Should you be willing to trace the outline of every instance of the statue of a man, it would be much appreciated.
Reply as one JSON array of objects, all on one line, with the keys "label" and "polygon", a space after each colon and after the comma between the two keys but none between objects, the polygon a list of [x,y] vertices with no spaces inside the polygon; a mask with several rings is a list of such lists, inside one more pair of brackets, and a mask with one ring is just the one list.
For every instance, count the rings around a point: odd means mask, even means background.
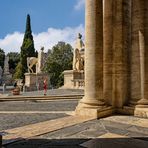
[{"label": "statue of a man", "polygon": [[78,35],[75,46],[75,50],[76,48],[80,50],[84,48],[85,46],[82,40],[82,36],[79,32]]},{"label": "statue of a man", "polygon": [[75,57],[74,70],[75,70],[79,72],[79,71],[84,70],[84,67],[83,62],[84,62],[82,57],[81,56],[80,51],[79,53],[79,49],[75,49]]},{"label": "statue of a man", "polygon": [[73,60],[73,70],[80,71],[80,70],[84,70],[84,56],[83,58],[80,52],[83,48],[84,50],[84,44],[82,40],[82,36],[79,32],[78,35],[78,36],[76,41],[74,53]]}]

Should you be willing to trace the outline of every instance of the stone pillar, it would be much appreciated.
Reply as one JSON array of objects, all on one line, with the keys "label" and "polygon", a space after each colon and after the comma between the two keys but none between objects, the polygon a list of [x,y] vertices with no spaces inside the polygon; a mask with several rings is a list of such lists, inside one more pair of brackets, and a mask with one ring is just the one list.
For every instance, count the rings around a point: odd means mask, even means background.
[{"label": "stone pillar", "polygon": [[141,19],[140,26],[141,28],[139,30],[139,44],[140,56],[141,78],[141,98],[139,102],[138,100],[138,106],[143,105],[141,106],[146,105],[148,105],[148,50],[147,52],[148,48],[148,39],[147,41],[148,37],[148,1],[146,0],[141,0],[140,2],[139,0]]},{"label": "stone pillar", "polygon": [[131,4],[131,0],[114,0],[113,3],[113,11],[114,9],[113,16],[114,25],[113,28],[113,106],[117,108],[122,108],[125,104],[127,102],[127,98],[129,97],[128,87],[129,89],[129,59],[128,55],[130,54],[130,36],[131,32],[130,25],[130,18],[131,14],[130,12]]},{"label": "stone pillar", "polygon": [[85,55],[85,93],[84,97],[79,103],[76,109],[76,114],[82,115],[95,117],[95,118],[103,116],[107,114],[110,114],[110,111],[104,111],[105,107],[105,104],[103,98],[103,0],[86,0],[86,4],[85,27]]},{"label": "stone pillar", "polygon": [[85,45],[86,43],[85,60],[85,95],[81,103],[86,104],[92,106],[96,106],[96,107],[104,105],[104,102],[102,101],[103,97],[103,5],[102,0],[86,0],[86,24],[85,28],[86,26],[85,34],[86,40]]},{"label": "stone pillar", "polygon": [[131,65],[131,98],[130,103],[131,105],[142,104],[148,104],[148,100],[144,100],[148,97],[147,93],[148,85],[147,87],[148,76],[148,72],[147,68],[148,64],[148,54],[146,48],[146,41],[145,43],[146,37],[146,30],[147,22],[146,24],[148,12],[146,11],[148,10],[147,6],[147,0],[133,0],[132,3],[132,46]]},{"label": "stone pillar", "polygon": [[103,53],[103,63],[104,69],[103,67],[104,78],[103,76],[104,82],[104,89],[103,93],[104,95],[104,99],[107,103],[108,104],[112,105],[112,68],[113,52],[113,0],[104,0],[104,14],[103,37],[104,44],[103,45],[104,52]]}]

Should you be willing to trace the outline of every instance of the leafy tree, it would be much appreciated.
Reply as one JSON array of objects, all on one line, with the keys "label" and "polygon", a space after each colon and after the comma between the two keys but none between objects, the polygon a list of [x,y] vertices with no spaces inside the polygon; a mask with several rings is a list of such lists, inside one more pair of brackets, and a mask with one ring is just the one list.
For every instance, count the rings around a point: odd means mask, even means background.
[{"label": "leafy tree", "polygon": [[57,88],[63,85],[63,72],[64,70],[68,70],[72,69],[72,63],[73,53],[73,49],[71,45],[69,44],[64,43],[66,42],[58,42],[58,44],[53,47],[48,57],[45,69],[49,74],[50,76],[50,82],[53,87]]},{"label": "leafy tree", "polygon": [[14,79],[17,79],[22,78],[22,74],[23,68],[22,64],[19,62],[16,67],[15,70],[15,74],[13,76]]},{"label": "leafy tree", "polygon": [[20,54],[17,52],[11,52],[7,54],[9,57],[9,68],[11,73],[14,74],[15,70],[16,67],[20,60]]},{"label": "leafy tree", "polygon": [[26,24],[26,28],[23,41],[21,48],[20,58],[20,62],[19,67],[21,63],[21,67],[23,68],[19,69],[15,69],[18,70],[21,72],[16,71],[16,73],[19,73],[20,78],[24,78],[24,74],[27,70],[27,57],[35,57],[36,55],[34,46],[34,42],[31,29],[31,22],[29,13],[27,16]]},{"label": "leafy tree", "polygon": [[3,49],[0,48],[0,65],[3,69],[4,65],[5,53]]}]

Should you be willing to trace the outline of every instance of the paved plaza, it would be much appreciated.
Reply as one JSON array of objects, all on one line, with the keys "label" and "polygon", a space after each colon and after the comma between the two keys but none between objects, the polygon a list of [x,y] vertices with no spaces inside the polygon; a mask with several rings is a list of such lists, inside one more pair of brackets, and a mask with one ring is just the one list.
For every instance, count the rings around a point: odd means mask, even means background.
[{"label": "paved plaza", "polygon": [[18,101],[0,102],[0,130],[3,135],[3,139],[4,147],[9,148],[59,148],[57,147],[68,148],[84,147],[101,148],[116,147],[143,148],[147,147],[148,143],[148,119],[141,118],[129,116],[120,116],[116,115],[109,117],[98,119],[84,119],[80,117],[75,117],[73,112],[78,103],[79,99],[72,100],[61,100],[39,101]]}]

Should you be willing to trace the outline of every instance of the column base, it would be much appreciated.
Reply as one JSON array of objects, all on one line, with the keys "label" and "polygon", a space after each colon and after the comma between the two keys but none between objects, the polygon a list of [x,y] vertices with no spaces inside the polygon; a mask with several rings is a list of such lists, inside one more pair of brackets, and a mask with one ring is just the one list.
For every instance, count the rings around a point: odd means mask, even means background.
[{"label": "column base", "polygon": [[145,107],[145,104],[148,108],[148,99],[141,99],[136,103],[141,106],[144,105]]},{"label": "column base", "polygon": [[139,103],[136,103],[140,100],[137,100],[131,99],[129,102],[128,106],[135,106]]},{"label": "column base", "polygon": [[95,119],[108,116],[112,115],[114,112],[114,108],[110,106],[96,106],[92,105],[92,107],[89,103],[89,105],[87,104],[83,104],[85,103],[80,102],[76,108],[75,113],[75,115],[89,117],[93,117],[91,118]]},{"label": "column base", "polygon": [[125,106],[122,108],[120,108],[115,111],[118,113],[128,115],[135,115],[133,116],[148,118],[148,107],[144,108],[139,107],[137,106],[133,107],[129,106]]},{"label": "column base", "polygon": [[103,106],[106,106],[104,100],[102,100],[90,99],[83,97],[84,98],[80,100],[79,105],[84,107],[87,108],[98,108],[99,106],[99,108]]},{"label": "column base", "polygon": [[135,107],[133,106],[139,107],[143,107],[141,108],[146,107],[148,107],[148,100],[146,99],[141,99],[139,100],[132,100],[130,101],[128,106]]}]

